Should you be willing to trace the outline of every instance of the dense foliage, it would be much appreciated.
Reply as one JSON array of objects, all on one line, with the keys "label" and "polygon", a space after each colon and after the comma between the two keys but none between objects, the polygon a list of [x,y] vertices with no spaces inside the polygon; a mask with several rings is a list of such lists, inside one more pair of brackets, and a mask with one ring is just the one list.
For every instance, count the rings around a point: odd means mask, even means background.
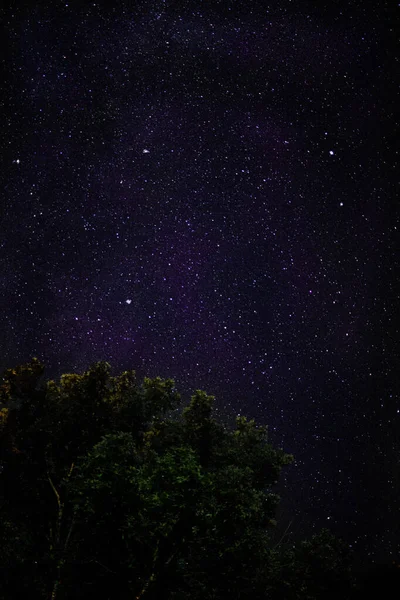
[{"label": "dense foliage", "polygon": [[271,542],[279,498],[273,491],[281,470],[293,457],[267,443],[267,429],[239,416],[232,431],[213,419],[213,398],[198,390],[177,418],[173,416],[181,401],[172,380],[148,379],[139,384],[133,371],[112,377],[108,363],[98,362],[82,375],[64,374],[57,385],[54,381],[41,382],[45,367],[35,358],[29,364],[5,371],[0,391],[1,490],[0,535],[0,596],[5,600],[18,597],[64,599],[95,598],[180,599],[307,599],[349,597],[351,587],[350,566],[347,548],[326,530],[301,544],[286,546]]}]

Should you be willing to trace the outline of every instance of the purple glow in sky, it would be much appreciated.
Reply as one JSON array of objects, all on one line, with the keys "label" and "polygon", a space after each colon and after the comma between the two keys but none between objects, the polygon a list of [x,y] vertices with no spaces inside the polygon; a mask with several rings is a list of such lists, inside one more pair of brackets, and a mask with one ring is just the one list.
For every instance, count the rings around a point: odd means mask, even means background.
[{"label": "purple glow in sky", "polygon": [[400,493],[398,471],[399,442],[398,355],[394,325],[399,298],[394,286],[400,256],[395,251],[397,217],[391,207],[396,179],[392,146],[395,123],[394,33],[387,3],[336,3],[188,2],[116,2],[110,10],[101,3],[38,3],[28,7],[18,2],[0,11],[5,23],[1,170],[3,181],[0,288],[2,369],[38,356],[46,364],[48,377],[83,370],[96,360],[109,360],[115,372],[133,368],[141,375],[173,377],[185,400],[197,387],[215,395],[220,413],[247,415],[268,426],[272,441],[297,457],[284,482],[287,513],[302,528],[327,525],[371,557],[395,553],[400,535],[393,527]]}]

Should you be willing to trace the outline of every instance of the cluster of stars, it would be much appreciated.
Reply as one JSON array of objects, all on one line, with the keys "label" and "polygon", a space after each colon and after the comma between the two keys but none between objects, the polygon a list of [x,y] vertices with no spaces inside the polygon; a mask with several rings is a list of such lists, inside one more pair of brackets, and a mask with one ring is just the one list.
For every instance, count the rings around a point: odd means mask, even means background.
[{"label": "cluster of stars", "polygon": [[[7,102],[3,140],[5,195],[3,218],[0,331],[4,368],[38,355],[46,364],[48,378],[73,370],[81,371],[97,360],[108,360],[116,371],[133,368],[141,375],[173,377],[185,399],[198,387],[216,396],[217,413],[229,419],[239,413],[268,425],[272,442],[295,454],[296,462],[282,479],[281,494],[289,514],[300,510],[316,528],[329,522],[337,532],[372,556],[395,551],[396,533],[393,528],[400,483],[395,471],[400,450],[398,392],[395,388],[394,332],[396,297],[393,284],[397,266],[395,219],[386,217],[395,179],[389,143],[394,125],[382,97],[396,85],[387,64],[386,16],[379,6],[322,10],[285,1],[267,8],[264,3],[188,3],[181,9],[171,5],[106,9],[93,2],[74,11],[66,4],[5,11],[10,47],[4,91]],[[376,505],[377,488],[383,497],[380,508]]]}]

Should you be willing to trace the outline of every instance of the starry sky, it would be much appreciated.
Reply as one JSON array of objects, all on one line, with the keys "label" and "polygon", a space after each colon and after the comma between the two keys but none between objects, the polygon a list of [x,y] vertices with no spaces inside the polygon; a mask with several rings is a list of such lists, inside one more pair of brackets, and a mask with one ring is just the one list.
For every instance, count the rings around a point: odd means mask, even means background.
[{"label": "starry sky", "polygon": [[1,9],[0,306],[1,370],[37,357],[46,364],[46,377],[86,370],[95,360],[109,360],[115,373],[134,368],[140,375],[173,377],[185,400],[197,387],[215,395],[219,415],[245,415],[269,426],[271,441],[296,456],[295,464],[285,470],[282,515],[300,535],[327,526],[344,537],[356,552],[371,559],[394,558],[400,551],[400,413],[398,365],[399,254],[396,250],[398,225],[395,135],[398,127],[395,32],[398,6],[390,2],[200,1],[76,2],[11,2]]}]

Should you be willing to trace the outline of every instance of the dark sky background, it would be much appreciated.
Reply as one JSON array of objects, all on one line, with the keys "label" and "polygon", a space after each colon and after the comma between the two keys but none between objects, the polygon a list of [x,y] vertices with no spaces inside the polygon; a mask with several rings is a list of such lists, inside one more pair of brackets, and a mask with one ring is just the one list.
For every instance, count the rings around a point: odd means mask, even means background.
[{"label": "dark sky background", "polygon": [[6,2],[2,10],[0,269],[0,324],[1,370],[37,357],[45,363],[48,378],[67,372],[81,372],[96,360],[109,360],[115,373],[134,368],[140,375],[173,377],[185,400],[197,387],[215,395],[219,414],[245,415],[269,426],[271,441],[297,458],[282,479],[283,517],[300,536],[326,526],[345,538],[359,555],[373,560],[394,558],[400,554],[400,412],[398,367],[399,263],[396,196],[395,143],[398,96],[395,33],[398,29],[397,2],[319,2],[155,1],[116,3],[111,7],[101,2]]}]

